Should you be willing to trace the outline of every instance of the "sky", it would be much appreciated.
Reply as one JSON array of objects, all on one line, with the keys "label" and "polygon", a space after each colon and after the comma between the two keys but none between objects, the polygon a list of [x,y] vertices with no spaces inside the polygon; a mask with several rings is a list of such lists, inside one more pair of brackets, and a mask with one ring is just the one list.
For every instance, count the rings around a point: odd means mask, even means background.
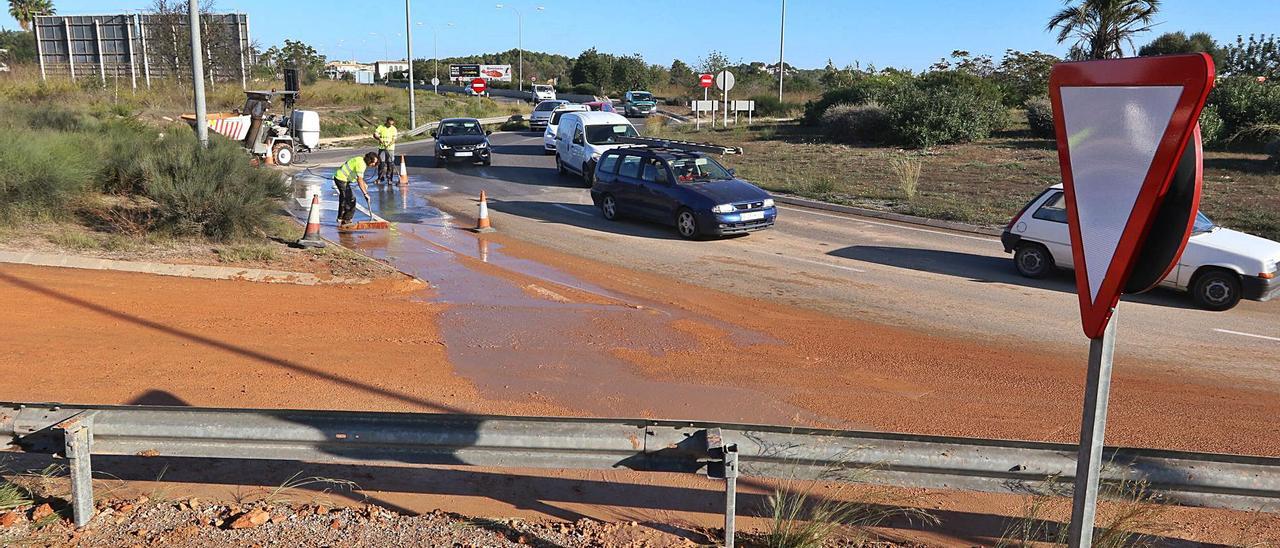
[{"label": "sky", "polygon": [[[411,0],[414,58],[433,57],[433,32],[440,57],[455,57],[517,48],[565,54],[571,57],[590,47],[613,54],[641,54],[648,62],[667,65],[677,58],[692,64],[712,50],[722,51],[731,61],[777,61],[781,0],[738,0],[720,3],[694,0],[649,0],[634,2],[562,0],[511,0],[499,8],[488,0]],[[821,68],[831,59],[838,67],[858,63],[921,70],[957,49],[993,56],[997,61],[1006,49],[1064,54],[1070,44],[1059,45],[1044,27],[1049,17],[1064,6],[1062,0],[791,0],[787,2],[785,54],[788,63],[804,68]],[[249,13],[251,38],[265,48],[288,39],[304,41],[332,59],[404,59],[405,5],[403,0],[367,0],[360,2],[329,0],[216,0],[216,11]],[[1163,0],[1156,30],[1137,39],[1139,47],[1164,31],[1208,32],[1220,42],[1233,41],[1236,35],[1280,30],[1280,0]],[[151,0],[53,0],[59,15],[119,13],[146,9]],[[0,17],[0,28],[18,28],[6,11]],[[523,33],[520,37],[517,10],[523,17]]]}]

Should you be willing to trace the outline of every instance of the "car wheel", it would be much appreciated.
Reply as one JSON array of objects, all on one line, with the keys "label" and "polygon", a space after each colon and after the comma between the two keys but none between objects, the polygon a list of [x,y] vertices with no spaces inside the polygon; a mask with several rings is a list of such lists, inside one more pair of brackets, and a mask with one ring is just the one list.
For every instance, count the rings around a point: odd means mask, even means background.
[{"label": "car wheel", "polygon": [[557,171],[559,175],[563,177],[569,175],[569,174],[564,164],[557,153],[556,159]]},{"label": "car wheel", "polygon": [[601,210],[604,218],[611,221],[615,221],[619,218],[616,199],[611,195],[606,193],[601,200]]},{"label": "car wheel", "polygon": [[446,165],[446,161],[441,157],[439,156],[435,156],[435,167],[440,168],[438,167],[443,167]]},{"label": "car wheel", "polygon": [[485,166],[490,166],[491,164],[491,159],[486,159],[482,161],[482,165]]},{"label": "car wheel", "polygon": [[583,165],[583,179],[587,187],[593,186],[594,182],[594,177],[595,161],[593,160]]},{"label": "car wheel", "polygon": [[1044,278],[1053,272],[1055,268],[1052,256],[1043,245],[1036,243],[1023,243],[1018,246],[1014,255],[1015,266],[1022,276],[1035,279]]},{"label": "car wheel", "polygon": [[1217,269],[1212,269],[1197,275],[1191,287],[1191,297],[1198,306],[1204,309],[1214,311],[1223,311],[1228,310],[1236,306],[1242,297],[1242,286],[1238,275],[1233,272]]},{"label": "car wheel", "polygon": [[698,238],[700,234],[696,217],[692,211],[686,208],[682,208],[677,214],[676,219],[676,228],[681,237],[692,240]]}]

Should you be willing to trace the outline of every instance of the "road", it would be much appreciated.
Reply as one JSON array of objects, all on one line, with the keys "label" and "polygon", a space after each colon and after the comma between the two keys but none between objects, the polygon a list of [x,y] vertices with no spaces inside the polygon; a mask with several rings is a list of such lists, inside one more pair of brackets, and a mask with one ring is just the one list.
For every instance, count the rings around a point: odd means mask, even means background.
[{"label": "road", "polygon": [[[472,199],[485,189],[489,197],[494,223],[505,234],[561,251],[632,269],[638,269],[727,292],[920,331],[1016,345],[1030,351],[1081,352],[1088,344],[1080,330],[1074,284],[1068,273],[1045,281],[1020,278],[994,238],[781,205],[777,228],[743,237],[701,242],[682,241],[669,227],[631,222],[608,222],[591,205],[589,193],[577,180],[556,175],[553,158],[542,154],[540,133],[496,133],[492,138],[495,153],[492,166],[434,168],[429,141],[403,145],[413,177],[445,188],[430,198],[447,211],[472,211]],[[1117,315],[1120,331],[1117,354],[1120,365],[1128,358],[1160,362],[1170,370],[1210,378],[1226,375],[1246,382],[1280,382],[1280,304],[1247,302],[1224,314],[1196,310],[1181,293],[1159,289],[1149,294],[1127,297]],[[348,151],[312,154],[313,163],[333,164]]]}]

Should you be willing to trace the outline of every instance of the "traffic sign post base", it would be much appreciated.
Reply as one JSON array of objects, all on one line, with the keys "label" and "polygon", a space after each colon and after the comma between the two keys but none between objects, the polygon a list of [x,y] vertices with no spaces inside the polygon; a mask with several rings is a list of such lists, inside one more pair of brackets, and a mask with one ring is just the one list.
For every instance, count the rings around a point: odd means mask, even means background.
[{"label": "traffic sign post base", "polygon": [[1074,548],[1087,548],[1091,546],[1093,534],[1106,422],[1116,334],[1116,311],[1114,310],[1101,338],[1091,339],[1081,427],[1080,442],[1074,486],[1072,512],[1069,531],[1069,547]]}]

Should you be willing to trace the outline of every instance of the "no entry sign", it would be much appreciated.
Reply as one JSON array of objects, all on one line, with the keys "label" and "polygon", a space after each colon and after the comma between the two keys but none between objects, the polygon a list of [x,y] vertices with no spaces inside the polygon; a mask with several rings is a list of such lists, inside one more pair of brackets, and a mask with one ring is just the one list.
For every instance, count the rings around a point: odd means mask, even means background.
[{"label": "no entry sign", "polygon": [[699,77],[699,83],[700,87],[706,88],[710,88],[714,83],[714,79],[713,75],[709,74],[701,74]]},{"label": "no entry sign", "polygon": [[[1059,64],[1052,70],[1049,93],[1053,105],[1062,177],[1065,189],[1075,271],[1084,333],[1091,338],[1100,337],[1141,256],[1144,260],[1141,287],[1129,287],[1130,291],[1147,289],[1167,274],[1185,246],[1199,202],[1198,165],[1188,167],[1193,171],[1170,195],[1170,187],[1185,151],[1199,157],[1195,136],[1197,120],[1213,82],[1213,62],[1205,53]],[[1144,250],[1149,241],[1153,247],[1149,253]]]},{"label": "no entry sign", "polygon": [[471,82],[470,86],[473,91],[478,94],[481,94],[485,92],[487,88],[487,82],[482,78],[474,78]]}]

